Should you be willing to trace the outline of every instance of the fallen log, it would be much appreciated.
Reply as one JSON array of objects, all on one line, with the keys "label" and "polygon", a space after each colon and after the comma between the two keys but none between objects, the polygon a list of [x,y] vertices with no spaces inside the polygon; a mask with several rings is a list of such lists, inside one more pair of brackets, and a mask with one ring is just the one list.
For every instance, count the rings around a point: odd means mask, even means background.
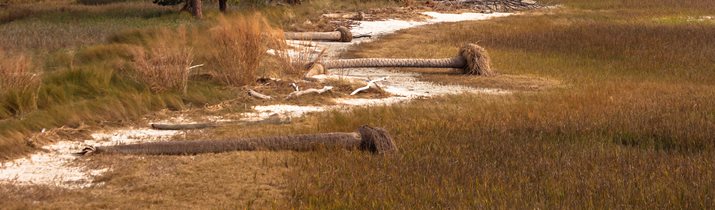
[{"label": "fallen log", "polygon": [[286,32],[284,37],[288,40],[316,40],[331,41],[350,42],[353,38],[352,34],[348,28],[342,26],[337,28],[337,31],[331,32]]},{"label": "fallen log", "polygon": [[347,19],[358,20],[362,20],[366,18],[366,14],[362,12],[356,12],[352,13],[329,13],[323,14],[320,16],[324,18],[335,19]]},{"label": "fallen log", "polygon": [[327,60],[314,63],[310,65],[305,77],[312,77],[312,76],[325,73],[327,69],[340,68],[357,68],[380,67],[405,67],[428,68],[457,68],[461,69],[463,74],[479,75],[484,76],[489,76],[494,75],[490,65],[490,59],[485,49],[475,44],[468,44],[460,49],[458,56],[450,58],[436,59],[394,58],[370,58],[348,59]]},{"label": "fallen log", "polygon": [[158,123],[152,123],[151,126],[153,129],[160,130],[184,130],[201,129],[208,128],[217,127],[218,125],[214,123],[194,123],[180,124]]},{"label": "fallen log", "polygon": [[82,151],[74,154],[80,155],[101,154],[161,155],[191,155],[205,153],[215,153],[235,151],[247,151],[268,150],[273,151],[282,150],[305,151],[314,150],[320,148],[341,148],[349,150],[356,150],[368,151],[377,154],[395,153],[398,150],[394,142],[386,130],[363,125],[359,128],[357,132],[347,133],[339,132],[315,134],[308,134],[288,136],[266,137],[235,139],[217,141],[211,140],[154,142],[124,145],[106,146],[91,146],[85,147]]}]

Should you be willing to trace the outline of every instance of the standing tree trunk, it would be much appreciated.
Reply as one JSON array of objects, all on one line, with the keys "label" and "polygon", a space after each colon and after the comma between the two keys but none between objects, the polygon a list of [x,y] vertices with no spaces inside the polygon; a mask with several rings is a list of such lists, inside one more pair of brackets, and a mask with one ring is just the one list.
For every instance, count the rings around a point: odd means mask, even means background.
[{"label": "standing tree trunk", "polygon": [[189,6],[191,10],[191,12],[194,17],[199,19],[203,18],[202,8],[202,4],[201,0],[189,0]]},{"label": "standing tree trunk", "polygon": [[225,13],[227,8],[227,0],[219,0],[219,8],[222,13]]}]

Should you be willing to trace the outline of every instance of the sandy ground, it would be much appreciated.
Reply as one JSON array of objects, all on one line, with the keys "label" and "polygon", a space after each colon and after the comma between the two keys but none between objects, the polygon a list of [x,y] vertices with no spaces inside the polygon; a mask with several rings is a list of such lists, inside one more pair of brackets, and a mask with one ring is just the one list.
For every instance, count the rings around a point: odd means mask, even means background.
[{"label": "sandy ground", "polygon": [[[44,146],[43,150],[27,157],[3,163],[0,167],[0,184],[31,185],[45,185],[73,189],[89,187],[93,185],[93,178],[111,170],[111,168],[97,169],[91,170],[78,164],[73,164],[78,157],[71,154],[79,151],[86,145],[102,146],[167,140],[183,132],[177,131],[160,131],[143,128],[128,128],[112,131],[102,131],[92,134],[92,139],[87,139],[83,141],[61,141],[51,145]],[[363,106],[386,105],[408,101],[413,99],[452,94],[470,93],[481,94],[509,94],[507,90],[465,87],[461,86],[444,86],[418,80],[419,74],[402,72],[387,69],[369,68],[360,68],[356,69],[341,69],[331,70],[324,77],[330,77],[337,78],[346,77],[366,80],[387,77],[387,80],[377,83],[381,88],[393,96],[377,99],[355,99],[349,98],[335,99],[338,105],[322,106],[273,105],[253,107],[254,112],[243,114],[242,120],[253,121],[265,119],[272,115],[277,114],[290,117],[299,117],[307,113],[338,109],[343,110],[352,106]],[[358,43],[371,41],[382,35],[392,33],[398,30],[430,24],[445,22],[454,22],[472,20],[482,20],[510,15],[506,13],[483,14],[479,13],[447,14],[432,12],[424,12],[433,19],[422,21],[387,20],[381,21],[361,21],[351,30],[355,34],[371,34],[373,38],[359,38],[350,43],[320,42],[289,42],[296,50],[287,52],[290,57],[299,57],[307,53],[314,54],[326,49],[326,59],[334,59],[350,47]],[[174,116],[161,121],[164,122],[190,122],[181,116]],[[208,119],[223,119],[220,115]],[[274,51],[268,51],[272,54],[281,53]]]}]

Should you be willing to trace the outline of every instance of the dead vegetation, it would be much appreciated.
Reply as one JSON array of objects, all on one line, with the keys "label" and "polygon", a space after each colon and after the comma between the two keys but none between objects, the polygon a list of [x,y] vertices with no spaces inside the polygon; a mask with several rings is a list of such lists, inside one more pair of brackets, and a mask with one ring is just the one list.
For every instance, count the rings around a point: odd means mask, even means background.
[{"label": "dead vegetation", "polygon": [[159,30],[156,34],[159,38],[152,42],[144,48],[138,46],[133,52],[133,60],[134,68],[133,78],[138,81],[146,85],[154,92],[176,91],[186,95],[188,86],[188,82],[192,64],[195,59],[192,45],[191,36],[185,27],[181,27],[175,30],[165,29]]},{"label": "dead vegetation", "polygon": [[41,74],[33,72],[29,58],[23,55],[8,55],[0,49],[0,119],[11,117],[28,113],[37,109],[38,92],[41,84]]},{"label": "dead vegetation", "polygon": [[275,43],[279,40],[279,33],[270,27],[264,18],[258,14],[254,14],[230,19],[222,17],[218,19],[218,24],[209,30],[209,34],[210,38],[202,45],[202,56],[207,64],[207,68],[212,69],[215,79],[224,84],[238,87],[253,84],[258,76],[257,70],[262,61],[266,58],[267,45]]},{"label": "dead vegetation", "polygon": [[[312,153],[225,153],[180,157],[94,156],[79,164],[114,166],[112,172],[99,178],[104,185],[80,191],[72,191],[35,187],[1,186],[0,195],[6,208],[87,208],[120,208],[263,207],[286,208],[284,200],[299,208],[451,208],[462,209],[485,208],[690,208],[709,209],[714,206],[713,134],[715,119],[712,62],[703,62],[715,56],[712,26],[682,23],[668,25],[637,20],[652,13],[691,13],[695,16],[712,11],[713,1],[702,0],[608,1],[566,0],[559,2],[578,9],[559,9],[532,16],[518,16],[482,22],[444,24],[409,30],[374,43],[365,44],[352,54],[357,56],[406,57],[452,56],[461,44],[478,42],[490,50],[493,66],[501,75],[487,78],[429,74],[422,78],[443,83],[546,91],[519,93],[509,96],[459,95],[389,107],[374,107],[312,115],[290,125],[226,126],[203,132],[188,132],[184,138],[261,136],[349,131],[366,122],[391,129],[401,152],[393,156],[376,157],[358,152],[322,150]],[[130,119],[123,112],[146,112],[144,104],[172,104],[170,100],[141,95],[121,95],[123,104],[106,95],[79,92],[94,97],[101,96],[107,107],[99,110],[110,118]],[[80,122],[87,118],[60,114],[72,111],[85,115],[97,115],[90,105],[78,108],[50,109],[54,116]],[[74,78],[95,77],[122,79],[100,71],[73,70],[74,77],[49,78],[64,82]],[[257,87],[260,92],[285,96],[294,90],[286,84],[275,83]],[[357,88],[344,81],[328,81],[335,84],[336,94]],[[327,103],[309,96],[295,103]],[[113,90],[93,81],[87,89]],[[244,109],[248,103],[234,102],[232,111]],[[61,100],[55,89],[54,96],[47,100]],[[313,83],[300,88],[321,88]],[[3,141],[2,148],[17,145]],[[181,100],[206,96],[195,94]],[[41,121],[54,120],[42,114]]]}]

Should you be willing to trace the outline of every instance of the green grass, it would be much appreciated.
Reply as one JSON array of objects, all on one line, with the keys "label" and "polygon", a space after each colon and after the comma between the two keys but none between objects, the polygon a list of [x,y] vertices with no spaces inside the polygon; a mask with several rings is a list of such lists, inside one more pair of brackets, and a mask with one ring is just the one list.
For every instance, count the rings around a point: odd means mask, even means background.
[{"label": "green grass", "polygon": [[[145,79],[150,76],[137,76],[137,50],[155,48],[154,43],[161,39],[165,45],[170,45],[175,38],[157,32],[183,27],[188,28],[192,40],[186,40],[191,46],[194,55],[193,64],[207,63],[207,70],[221,73],[234,72],[233,68],[240,69],[238,86],[254,83],[252,77],[268,75],[295,76],[294,68],[285,72],[281,62],[262,60],[262,47],[275,43],[262,37],[248,40],[239,32],[250,31],[255,35],[272,28],[262,20],[249,24],[240,24],[220,36],[209,36],[210,28],[220,24],[221,16],[213,5],[207,3],[205,20],[194,20],[186,13],[178,14],[175,7],[161,7],[145,1],[132,1],[100,5],[83,5],[68,1],[50,1],[41,3],[10,4],[7,8],[0,8],[0,48],[12,55],[25,55],[32,58],[32,72],[43,76],[37,96],[33,96],[32,111],[17,111],[4,109],[26,106],[13,104],[27,101],[8,98],[0,100],[0,148],[0,159],[8,159],[35,150],[26,141],[30,135],[41,130],[64,126],[75,127],[84,124],[93,125],[109,121],[129,124],[145,114],[162,109],[178,110],[193,106],[201,106],[235,97],[242,92],[218,83],[207,81],[188,81],[188,93],[184,94],[179,91],[156,91],[165,89]],[[312,6],[319,4],[322,9],[349,9],[345,5],[364,8],[379,5],[382,1],[363,3],[355,1],[332,5],[324,1],[313,1],[295,8],[296,11],[311,11]],[[257,11],[293,11],[287,8],[257,7],[236,11],[227,18],[227,23]],[[216,51],[223,45],[218,41],[222,38],[228,40],[239,40],[240,44],[225,52]],[[284,25],[288,18],[274,19],[274,25]],[[249,48],[258,52],[235,55],[230,52],[243,52]],[[303,18],[305,14],[319,14],[319,10],[293,17]],[[216,59],[227,63],[217,67]],[[251,27],[242,31],[241,27]],[[166,47],[157,50],[171,49]]]}]

